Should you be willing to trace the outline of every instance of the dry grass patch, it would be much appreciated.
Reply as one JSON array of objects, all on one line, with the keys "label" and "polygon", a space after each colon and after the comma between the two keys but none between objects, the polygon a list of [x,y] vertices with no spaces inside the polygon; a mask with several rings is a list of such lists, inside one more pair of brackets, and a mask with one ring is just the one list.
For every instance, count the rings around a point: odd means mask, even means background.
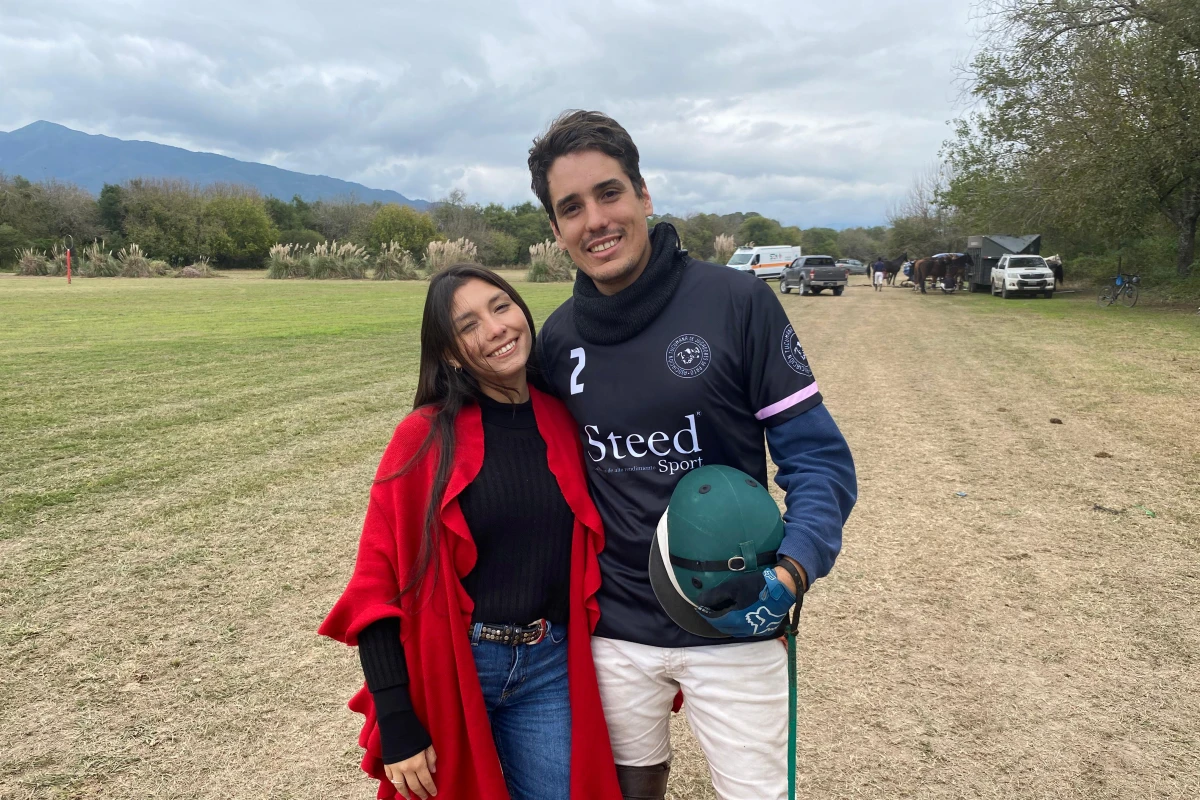
[{"label": "dry grass patch", "polygon": [[474,242],[464,237],[459,239],[450,241],[433,241],[428,244],[424,258],[424,267],[428,275],[436,274],[457,263],[476,263],[478,259],[478,249]]},{"label": "dry grass patch", "polygon": [[534,283],[558,282],[574,280],[574,266],[568,254],[559,248],[553,240],[547,240],[529,247],[531,262],[525,277],[527,281]]}]

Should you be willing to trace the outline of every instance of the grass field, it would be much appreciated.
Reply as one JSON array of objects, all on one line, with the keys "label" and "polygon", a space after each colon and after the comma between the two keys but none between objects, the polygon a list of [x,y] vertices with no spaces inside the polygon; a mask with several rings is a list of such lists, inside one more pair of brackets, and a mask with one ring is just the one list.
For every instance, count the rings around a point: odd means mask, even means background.
[{"label": "grass field", "polygon": [[[392,429],[412,401],[423,283],[271,282],[248,273],[224,280],[55,280],[0,276],[0,798],[369,798],[375,794],[358,772],[357,720],[343,705],[361,679],[354,653],[313,633],[349,574],[370,476]],[[1006,302],[970,295],[920,297],[896,288],[878,294],[863,285],[840,297],[784,298],[832,410],[854,448],[862,489],[837,568],[806,603],[801,659],[801,780],[806,798],[1193,798],[1200,792],[1200,318],[1150,309],[1099,309],[1086,297]],[[702,762],[680,716],[672,798],[712,798]],[[521,284],[539,322],[566,296],[569,286]]]}]

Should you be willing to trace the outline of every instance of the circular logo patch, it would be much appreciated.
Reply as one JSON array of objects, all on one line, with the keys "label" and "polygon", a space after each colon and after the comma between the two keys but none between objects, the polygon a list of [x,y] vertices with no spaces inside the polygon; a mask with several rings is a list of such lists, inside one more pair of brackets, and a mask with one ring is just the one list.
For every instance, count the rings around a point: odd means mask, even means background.
[{"label": "circular logo patch", "polygon": [[677,376],[683,378],[693,378],[704,372],[710,364],[711,358],[711,352],[708,344],[703,338],[692,334],[684,334],[673,340],[666,352],[666,362],[671,371]]},{"label": "circular logo patch", "polygon": [[808,364],[805,354],[792,325],[789,324],[784,330],[781,343],[782,354],[788,365],[796,372],[812,378],[812,371]]}]

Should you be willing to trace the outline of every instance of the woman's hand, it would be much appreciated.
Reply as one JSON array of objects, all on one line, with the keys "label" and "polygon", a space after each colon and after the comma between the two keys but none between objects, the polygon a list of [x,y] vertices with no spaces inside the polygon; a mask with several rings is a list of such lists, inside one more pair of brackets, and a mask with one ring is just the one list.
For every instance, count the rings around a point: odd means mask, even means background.
[{"label": "woman's hand", "polygon": [[415,798],[424,800],[437,795],[437,790],[432,776],[436,771],[436,754],[432,744],[422,752],[401,762],[385,765],[385,772],[388,779],[393,783],[400,795],[408,800]]}]

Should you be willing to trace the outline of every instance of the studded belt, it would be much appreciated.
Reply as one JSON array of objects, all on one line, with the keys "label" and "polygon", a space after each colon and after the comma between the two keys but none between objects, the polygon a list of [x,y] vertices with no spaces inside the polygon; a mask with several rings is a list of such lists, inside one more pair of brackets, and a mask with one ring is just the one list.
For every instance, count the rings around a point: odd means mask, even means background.
[{"label": "studded belt", "polygon": [[522,626],[511,625],[475,624],[470,625],[468,630],[469,636],[473,636],[475,629],[479,628],[478,640],[510,645],[524,644],[529,645],[537,644],[545,638],[549,625],[545,619],[540,619],[528,625]]}]

